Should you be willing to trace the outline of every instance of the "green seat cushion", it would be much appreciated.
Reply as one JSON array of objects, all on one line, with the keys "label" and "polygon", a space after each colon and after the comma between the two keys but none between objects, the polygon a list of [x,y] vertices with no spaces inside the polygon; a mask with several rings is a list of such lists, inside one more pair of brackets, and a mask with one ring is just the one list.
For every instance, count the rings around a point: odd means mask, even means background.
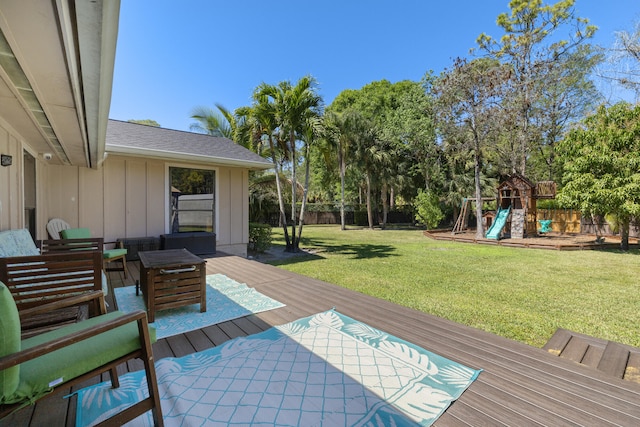
[{"label": "green seat cushion", "polygon": [[127,249],[123,248],[119,248],[115,249],[111,249],[105,250],[103,252],[103,258],[105,259],[109,259],[127,255]]},{"label": "green seat cushion", "polygon": [[[16,391],[5,403],[33,402],[49,392],[56,386],[93,370],[105,364],[140,348],[140,343],[137,322],[132,322],[125,325],[63,348],[22,364],[20,371],[20,382]],[[26,349],[81,330],[90,329],[106,321],[120,317],[124,314],[118,311],[96,317],[49,332],[26,339],[22,343],[22,348]],[[155,329],[150,328],[151,340],[155,342]]]},{"label": "green seat cushion", "polygon": [[[18,311],[14,300],[9,289],[0,281],[0,357],[15,353],[19,351],[21,346],[20,338],[21,332],[20,321]],[[0,403],[4,402],[6,396],[11,396],[18,389],[20,374],[20,365],[4,370],[0,371]]]},{"label": "green seat cushion", "polygon": [[61,230],[61,235],[63,239],[83,239],[91,237],[91,231],[87,228],[75,228],[71,229]]}]

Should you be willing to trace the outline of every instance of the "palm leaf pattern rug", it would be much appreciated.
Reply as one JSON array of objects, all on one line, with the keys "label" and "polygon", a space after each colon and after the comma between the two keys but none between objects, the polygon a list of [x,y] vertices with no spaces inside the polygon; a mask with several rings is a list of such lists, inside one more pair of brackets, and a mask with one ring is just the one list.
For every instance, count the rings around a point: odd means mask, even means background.
[{"label": "palm leaf pattern rug", "polygon": [[[466,389],[481,373],[331,310],[250,336],[234,339],[220,346],[180,358],[166,358],[156,362],[163,416],[167,426],[236,425],[361,425],[382,426],[431,425]],[[146,389],[144,373],[140,371],[122,375],[119,389],[110,389],[110,383],[102,383],[78,391],[77,426],[87,426],[104,419],[143,398]],[[148,412],[127,425],[152,426],[151,416]]]},{"label": "palm leaf pattern rug", "polygon": [[[222,274],[206,275],[207,312],[201,313],[199,304],[164,310],[156,311],[155,322],[150,324],[156,328],[157,339],[165,338],[249,315],[285,306],[283,304],[249,287],[245,284],[237,282]],[[114,290],[118,310],[128,313],[137,310],[147,310],[142,294],[136,295],[134,286],[121,287]]]}]

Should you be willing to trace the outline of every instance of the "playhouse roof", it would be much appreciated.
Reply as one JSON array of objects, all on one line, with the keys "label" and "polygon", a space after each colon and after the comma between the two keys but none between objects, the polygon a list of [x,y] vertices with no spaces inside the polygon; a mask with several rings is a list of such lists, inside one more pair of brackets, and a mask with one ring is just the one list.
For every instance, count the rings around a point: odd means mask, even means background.
[{"label": "playhouse roof", "polygon": [[522,189],[531,190],[535,189],[536,186],[530,181],[522,175],[518,173],[515,173],[511,175],[504,181],[499,185],[498,190],[506,188],[514,188],[522,190]]}]

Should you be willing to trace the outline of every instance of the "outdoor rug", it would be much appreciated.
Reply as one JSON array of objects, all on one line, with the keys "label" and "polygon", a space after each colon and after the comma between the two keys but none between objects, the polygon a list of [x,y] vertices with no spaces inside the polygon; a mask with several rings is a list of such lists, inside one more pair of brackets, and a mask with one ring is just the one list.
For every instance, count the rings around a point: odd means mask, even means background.
[{"label": "outdoor rug", "polygon": [[[165,426],[241,425],[338,426],[368,425],[387,426],[430,425],[462,394],[480,372],[454,362],[331,310],[253,335],[232,340],[220,346],[180,358],[168,358],[157,361],[156,366]],[[78,391],[77,426],[87,426],[117,413],[146,395],[146,381],[143,371],[121,375],[119,389],[110,389],[110,382],[95,385]],[[126,425],[152,426],[150,411]]]},{"label": "outdoor rug", "polygon": [[[156,311],[155,322],[151,323],[156,329],[157,339],[164,338],[209,326],[255,313],[266,311],[284,306],[285,305],[262,294],[254,289],[233,280],[222,274],[206,275],[207,312],[201,313],[199,304],[195,304],[178,308]],[[146,306],[142,294],[136,297],[135,286],[121,287],[114,290],[118,310],[125,312],[130,312],[141,309],[146,311]]]}]

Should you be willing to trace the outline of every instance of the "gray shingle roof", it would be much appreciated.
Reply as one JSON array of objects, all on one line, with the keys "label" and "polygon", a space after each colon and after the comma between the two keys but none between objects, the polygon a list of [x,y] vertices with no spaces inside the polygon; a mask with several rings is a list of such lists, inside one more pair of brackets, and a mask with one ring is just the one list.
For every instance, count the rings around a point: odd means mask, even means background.
[{"label": "gray shingle roof", "polygon": [[170,160],[182,160],[234,166],[241,166],[256,169],[267,169],[272,167],[272,163],[266,159],[226,138],[149,126],[110,119],[107,126],[106,143],[106,149],[107,153],[152,157]]}]

